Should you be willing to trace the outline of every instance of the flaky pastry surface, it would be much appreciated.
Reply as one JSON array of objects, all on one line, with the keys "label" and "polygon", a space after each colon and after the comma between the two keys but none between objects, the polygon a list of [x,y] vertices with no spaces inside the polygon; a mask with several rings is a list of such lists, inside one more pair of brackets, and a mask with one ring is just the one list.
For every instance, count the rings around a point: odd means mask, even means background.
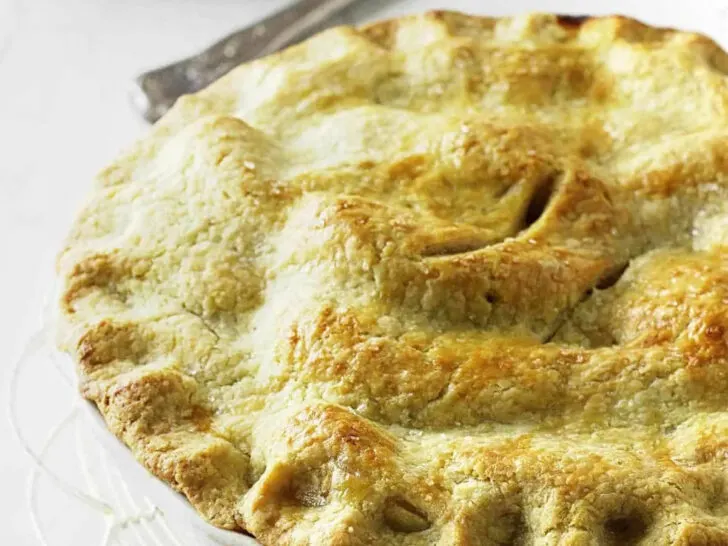
[{"label": "flaky pastry surface", "polygon": [[102,173],[58,260],[63,284],[60,346],[76,358],[84,396],[96,403],[110,428],[149,470],[185,494],[200,513],[216,526],[248,532],[267,545],[728,545],[728,57],[709,40],[695,34],[652,28],[619,16],[585,20],[536,14],[498,20],[437,11],[357,28],[334,28],[279,54],[240,67],[205,91],[182,99],[152,132]]}]

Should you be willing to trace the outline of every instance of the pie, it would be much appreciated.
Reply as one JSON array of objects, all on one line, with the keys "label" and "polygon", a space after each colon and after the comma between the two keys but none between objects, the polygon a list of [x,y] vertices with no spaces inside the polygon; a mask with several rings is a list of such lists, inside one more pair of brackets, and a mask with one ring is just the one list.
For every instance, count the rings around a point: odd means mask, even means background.
[{"label": "pie", "polygon": [[83,396],[97,404],[108,425],[148,470],[183,493],[209,523],[250,534],[266,545],[728,545],[728,55],[702,35],[652,27],[624,17],[580,18],[535,14],[499,19],[433,11],[356,28],[337,27],[276,55],[241,66],[205,91],[182,99],[148,135],[102,172],[58,259],[62,287],[59,344],[76,360]]}]

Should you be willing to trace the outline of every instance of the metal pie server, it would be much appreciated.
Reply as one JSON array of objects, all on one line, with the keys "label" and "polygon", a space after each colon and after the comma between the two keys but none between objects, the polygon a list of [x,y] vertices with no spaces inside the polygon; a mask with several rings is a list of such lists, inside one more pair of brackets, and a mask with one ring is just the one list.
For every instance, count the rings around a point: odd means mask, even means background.
[{"label": "metal pie server", "polygon": [[263,56],[300,41],[325,28],[342,21],[340,16],[345,9],[363,0],[301,0],[251,26],[235,32],[196,55],[172,64],[144,73],[137,77],[132,88],[132,100],[146,120],[156,122],[174,103],[182,95],[197,92],[242,63]]}]

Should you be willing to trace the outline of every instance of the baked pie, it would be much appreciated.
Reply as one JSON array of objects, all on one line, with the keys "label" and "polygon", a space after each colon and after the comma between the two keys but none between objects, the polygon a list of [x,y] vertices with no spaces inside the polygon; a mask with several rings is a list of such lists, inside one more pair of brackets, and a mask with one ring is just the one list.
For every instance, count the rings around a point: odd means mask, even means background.
[{"label": "baked pie", "polygon": [[276,55],[241,66],[205,91],[183,98],[149,134],[99,175],[92,197],[77,219],[58,263],[63,282],[60,345],[76,359],[83,395],[97,405],[110,428],[151,472],[177,489],[215,526],[250,533],[264,544],[521,545],[728,545],[728,55],[698,34],[655,28],[624,17],[580,18],[536,14],[499,19],[433,11],[356,28],[337,27]]}]

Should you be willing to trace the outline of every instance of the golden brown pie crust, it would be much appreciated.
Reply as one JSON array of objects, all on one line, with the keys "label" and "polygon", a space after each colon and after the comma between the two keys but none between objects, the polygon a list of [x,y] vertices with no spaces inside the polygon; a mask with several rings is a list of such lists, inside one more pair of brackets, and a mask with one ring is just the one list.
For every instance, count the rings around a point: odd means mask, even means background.
[{"label": "golden brown pie crust", "polygon": [[240,67],[202,93],[183,98],[151,133],[103,172],[58,261],[63,285],[60,345],[77,360],[83,395],[97,404],[110,428],[149,470],[181,491],[204,517],[219,527],[248,531],[265,544],[520,545],[728,545],[728,56],[705,36],[647,26],[624,17],[576,18],[537,14],[500,19],[436,11],[357,28],[339,27],[278,54]]}]

